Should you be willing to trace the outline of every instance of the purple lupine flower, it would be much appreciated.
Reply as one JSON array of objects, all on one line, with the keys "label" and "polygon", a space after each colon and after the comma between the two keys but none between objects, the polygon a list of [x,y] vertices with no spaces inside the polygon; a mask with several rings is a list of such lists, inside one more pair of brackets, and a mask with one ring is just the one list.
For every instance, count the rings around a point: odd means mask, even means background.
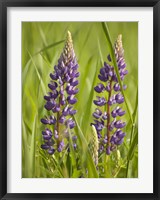
[{"label": "purple lupine flower", "polygon": [[[120,118],[125,114],[125,110],[123,110],[121,105],[124,101],[124,97],[123,97],[120,85],[115,71],[113,66],[111,66],[111,58],[109,54],[107,57],[109,62],[107,64],[105,61],[103,66],[100,70],[98,77],[101,82],[97,83],[99,84],[94,87],[94,89],[98,94],[97,99],[93,101],[96,106],[97,106],[94,113],[93,112],[94,121],[95,122],[90,125],[94,125],[96,129],[98,137],[99,143],[99,153],[101,153],[105,151],[107,155],[111,155],[109,154],[116,149],[121,143],[122,145],[125,135],[125,133],[121,130],[126,126],[126,122],[123,122]],[[129,73],[126,69],[126,64],[124,58],[124,52],[122,44],[122,37],[123,36],[119,35],[115,43],[114,49],[115,51],[115,55],[117,62],[120,78],[123,82],[125,75]],[[123,84],[123,89],[124,91],[127,87],[127,86]],[[109,94],[107,96],[105,92]],[[114,104],[115,105],[114,108],[112,108]],[[104,97],[103,95],[102,93],[104,93]]]},{"label": "purple lupine flower", "polygon": [[95,105],[100,106],[102,106],[106,104],[106,99],[103,97],[98,97],[97,95],[97,100],[95,100],[93,101]]},{"label": "purple lupine flower", "polygon": [[[77,79],[79,77],[78,66],[77,60],[74,52],[72,39],[70,31],[68,31],[65,46],[62,52],[58,61],[58,64],[54,66],[54,72],[50,74],[51,82],[47,85],[50,90],[47,95],[43,96],[46,101],[44,108],[48,111],[50,116],[46,116],[46,117],[41,119],[42,124],[49,126],[49,124],[52,128],[46,128],[42,133],[44,141],[44,144],[41,145],[41,148],[47,150],[49,154],[53,155],[55,151],[61,152],[68,147],[68,135],[69,129],[73,129],[76,125],[76,124],[72,117],[78,112],[72,107],[77,101],[75,96],[79,91],[77,87],[79,83]],[[75,142],[77,137],[73,134],[72,138],[74,138],[74,147],[76,150],[76,144]],[[53,132],[52,131],[53,128]]]}]

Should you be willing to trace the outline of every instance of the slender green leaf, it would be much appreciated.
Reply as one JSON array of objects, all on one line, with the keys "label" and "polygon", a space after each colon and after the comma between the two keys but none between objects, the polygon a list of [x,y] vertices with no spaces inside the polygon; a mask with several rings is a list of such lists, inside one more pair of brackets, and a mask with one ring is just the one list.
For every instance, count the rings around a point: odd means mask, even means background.
[{"label": "slender green leaf", "polygon": [[47,50],[62,43],[66,40],[62,40],[57,42],[56,42],[47,46],[48,47],[45,47],[39,51],[37,52],[32,56],[34,56]]},{"label": "slender green leaf", "polygon": [[33,58],[29,52],[28,50],[28,53],[31,59],[36,71],[37,76],[40,82],[43,93],[46,94],[46,89],[42,78],[40,74],[34,61]]}]

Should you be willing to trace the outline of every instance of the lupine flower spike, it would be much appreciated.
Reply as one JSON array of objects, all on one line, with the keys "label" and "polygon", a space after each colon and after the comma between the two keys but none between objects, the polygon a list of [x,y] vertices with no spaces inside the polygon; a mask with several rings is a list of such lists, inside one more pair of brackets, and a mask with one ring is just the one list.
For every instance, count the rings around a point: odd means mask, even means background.
[{"label": "lupine flower spike", "polygon": [[[125,127],[126,123],[121,120],[121,117],[125,114],[125,110],[122,109],[121,105],[124,101],[124,98],[121,92],[120,86],[118,82],[118,79],[113,66],[111,66],[111,59],[109,54],[108,57],[108,63],[104,62],[104,66],[100,69],[100,73],[98,77],[101,82],[93,89],[98,93],[96,101],[94,99],[94,103],[97,107],[94,112],[93,115],[94,119],[94,123],[91,124],[95,126],[97,132],[99,143],[99,153],[102,153],[104,150],[108,155],[120,145],[124,142],[123,141],[125,134],[122,129]],[[126,69],[126,64],[124,58],[124,50],[122,44],[122,35],[119,35],[115,43],[114,49],[115,51],[115,55],[117,62],[121,81],[123,81],[125,76],[128,72]],[[122,86],[124,90],[128,87],[125,85]],[[106,100],[105,96],[107,95],[103,93],[108,93],[108,97]],[[99,94],[102,94],[100,97]]]},{"label": "lupine flower spike", "polygon": [[[69,129],[73,129],[76,125],[72,115],[76,115],[76,110],[72,107],[78,100],[74,97],[78,92],[78,87],[77,89],[78,82],[77,78],[79,77],[78,66],[77,60],[75,54],[73,47],[72,37],[70,32],[68,30],[65,46],[58,61],[58,64],[54,66],[54,72],[50,74],[51,81],[48,85],[50,92],[43,98],[46,100],[45,109],[51,114],[40,120],[47,127],[42,133],[44,141],[44,144],[41,145],[41,148],[47,150],[49,154],[53,155],[55,151],[62,152],[68,145]],[[76,148],[76,136],[72,132],[72,137],[74,148]]]}]

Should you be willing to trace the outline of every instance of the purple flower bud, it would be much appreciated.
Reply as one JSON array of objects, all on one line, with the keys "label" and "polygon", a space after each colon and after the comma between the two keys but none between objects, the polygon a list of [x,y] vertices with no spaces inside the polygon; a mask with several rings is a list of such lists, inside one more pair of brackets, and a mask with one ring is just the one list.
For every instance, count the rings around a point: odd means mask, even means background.
[{"label": "purple flower bud", "polygon": [[56,74],[52,74],[51,72],[50,76],[52,80],[57,80],[57,78]]},{"label": "purple flower bud", "polygon": [[49,111],[57,104],[52,100],[53,101],[47,101],[46,105],[45,103],[45,108]]},{"label": "purple flower bud", "polygon": [[103,116],[102,114],[102,119],[105,120],[108,118],[107,112],[104,112]]},{"label": "purple flower bud", "polygon": [[41,122],[44,124],[49,124],[49,120],[47,119],[41,119]]},{"label": "purple flower bud", "polygon": [[102,145],[100,145],[99,152],[102,153],[104,149],[104,146]]},{"label": "purple flower bud", "polygon": [[126,134],[122,132],[121,134],[117,135],[119,139],[121,139],[125,137],[126,135]]},{"label": "purple flower bud", "polygon": [[116,103],[116,98],[115,100],[116,95],[114,95],[109,99],[108,103],[110,106]]},{"label": "purple flower bud", "polygon": [[116,111],[119,116],[123,116],[125,114],[125,110],[124,112],[120,107],[119,109],[116,110],[118,111]]},{"label": "purple flower bud", "polygon": [[42,143],[41,148],[46,150],[49,149],[49,146],[45,144],[43,144]]},{"label": "purple flower bud", "polygon": [[78,93],[79,89],[72,87],[74,86],[69,86],[68,90],[67,91],[68,94],[70,95],[74,95]]},{"label": "purple flower bud", "polygon": [[69,84],[71,84],[71,86],[77,86],[79,82],[77,81],[79,80],[75,80]]},{"label": "purple flower bud", "polygon": [[106,101],[104,97],[97,97],[98,100],[95,100],[93,101],[95,105],[100,106],[102,106],[106,104]]},{"label": "purple flower bud", "polygon": [[76,78],[78,78],[80,74],[78,71],[75,75]]},{"label": "purple flower bud", "polygon": [[59,119],[59,121],[61,124],[65,124],[64,123],[66,119],[65,116],[61,115]]},{"label": "purple flower bud", "polygon": [[63,82],[61,77],[59,75],[58,80],[60,85],[63,85]]},{"label": "purple flower bud", "polygon": [[128,74],[128,70],[124,70],[122,71],[123,75],[124,75]]},{"label": "purple flower bud", "polygon": [[53,137],[51,135],[43,135],[44,140],[49,140]]},{"label": "purple flower bud", "polygon": [[111,114],[113,118],[117,117],[117,110],[115,108],[111,113]]},{"label": "purple flower bud", "polygon": [[110,155],[111,152],[110,147],[111,146],[108,146],[106,152],[107,155]]},{"label": "purple flower bud", "polygon": [[127,85],[123,85],[123,90],[126,90],[127,89]]},{"label": "purple flower bud", "polygon": [[70,129],[74,128],[76,124],[75,125],[75,121],[72,120],[72,118],[68,119],[66,122],[66,126],[70,128]]},{"label": "purple flower bud", "polygon": [[67,97],[68,103],[72,105],[76,103],[77,101],[77,99],[73,96],[75,95],[72,95]]},{"label": "purple flower bud", "polygon": [[69,109],[69,113],[70,115],[74,115],[78,112],[75,110],[74,111],[72,107],[70,107]]},{"label": "purple flower bud", "polygon": [[105,88],[103,84],[100,83],[95,87],[94,88],[97,93],[102,93],[100,92],[104,91]]},{"label": "purple flower bud", "polygon": [[105,144],[107,144],[107,139],[104,139],[103,142]]},{"label": "purple flower bud", "polygon": [[110,53],[107,57],[108,61],[111,62],[111,60]]},{"label": "purple flower bud", "polygon": [[110,70],[108,73],[108,74],[111,78],[113,75],[113,71]]},{"label": "purple flower bud", "polygon": [[44,98],[46,101],[50,101],[51,97],[50,96],[46,96],[45,94]]},{"label": "purple flower bud", "polygon": [[114,91],[116,92],[120,90],[120,85],[117,83],[115,83],[114,86]]},{"label": "purple flower bud", "polygon": [[53,147],[50,147],[50,149],[48,151],[49,154],[52,155],[54,154],[55,150]]},{"label": "purple flower bud", "polygon": [[72,69],[73,70],[77,70],[78,68],[78,64],[77,64],[73,66]]},{"label": "purple flower bud", "polygon": [[107,87],[106,85],[106,89],[109,93],[111,90],[110,83],[108,83]]},{"label": "purple flower bud", "polygon": [[48,86],[51,90],[55,90],[57,88],[58,84],[55,82],[50,83],[52,84],[48,84]]},{"label": "purple flower bud", "polygon": [[62,147],[64,147],[64,142],[62,140],[59,145]]},{"label": "purple flower bud", "polygon": [[93,112],[93,117],[96,117],[94,118],[99,119],[101,117],[102,113],[102,111],[97,108],[96,109],[94,113]]},{"label": "purple flower bud", "polygon": [[103,76],[106,72],[104,67],[100,69],[100,74]]},{"label": "purple flower bud", "polygon": [[75,142],[73,145],[74,149],[78,148],[77,147],[77,144]]},{"label": "purple flower bud", "polygon": [[61,152],[63,150],[64,146],[64,142],[62,140],[59,144],[59,146],[57,150],[59,151],[57,152]]},{"label": "purple flower bud", "polygon": [[67,104],[66,108],[65,106],[62,112],[63,115],[65,116],[69,115],[69,106]]},{"label": "purple flower bud", "polygon": [[65,97],[66,96],[62,96],[60,100],[60,105],[62,105],[62,106],[66,104]]},{"label": "purple flower bud", "polygon": [[57,90],[53,90],[51,94],[51,97],[55,99],[57,98],[59,93],[58,92]]},{"label": "purple flower bud", "polygon": [[113,66],[112,68],[108,63],[104,62],[104,68],[106,73],[108,73],[113,70]]},{"label": "purple flower bud", "polygon": [[119,69],[124,69],[126,66],[125,62],[122,56],[118,61],[118,65]]},{"label": "purple flower bud", "polygon": [[123,138],[121,139],[116,141],[117,146],[118,145],[121,145],[123,142]]},{"label": "purple flower bud", "polygon": [[47,135],[52,136],[52,131],[46,128],[45,131],[42,132],[43,135]]},{"label": "purple flower bud", "polygon": [[53,139],[50,140],[46,142],[48,143],[45,143],[49,146],[52,146],[54,143]]},{"label": "purple flower bud", "polygon": [[115,119],[110,123],[109,128],[109,130],[112,131],[113,130],[115,126],[114,125],[116,121],[116,119]]},{"label": "purple flower bud", "polygon": [[69,74],[66,74],[64,80],[64,81],[68,83],[70,81],[71,77],[70,78]]},{"label": "purple flower bud", "polygon": [[112,79],[114,82],[118,82],[118,77],[117,79],[116,73],[113,73]]},{"label": "purple flower bud", "polygon": [[76,141],[77,140],[77,136],[73,136],[72,139],[74,141]]},{"label": "purple flower bud", "polygon": [[58,152],[62,152],[63,149],[60,145],[57,150]]},{"label": "purple flower bud", "polygon": [[50,116],[50,118],[49,119],[45,118],[47,119],[41,119],[41,122],[44,124],[51,124],[49,125],[57,123],[56,122],[56,121],[55,117]]},{"label": "purple flower bud", "polygon": [[58,134],[55,133],[54,136],[55,139],[58,139],[59,138]]},{"label": "purple flower bud", "polygon": [[123,98],[122,94],[118,93],[119,94],[116,94],[115,98],[116,102],[120,104],[124,102],[124,96]]},{"label": "purple flower bud", "polygon": [[114,123],[115,128],[123,128],[126,124],[127,123],[120,121],[122,120],[119,120]]},{"label": "purple flower bud", "polygon": [[98,77],[101,81],[106,82],[107,82],[108,78],[109,78],[107,74],[103,74],[105,75],[98,75]]},{"label": "purple flower bud", "polygon": [[60,111],[60,106],[58,105],[57,105],[51,110],[55,113]]},{"label": "purple flower bud", "polygon": [[104,121],[103,120],[99,121],[98,120],[94,120],[95,122],[96,123],[91,125],[94,125],[96,129],[98,132],[102,130],[104,127]]},{"label": "purple flower bud", "polygon": [[102,136],[99,131],[97,131],[98,139],[101,139],[102,137]]}]

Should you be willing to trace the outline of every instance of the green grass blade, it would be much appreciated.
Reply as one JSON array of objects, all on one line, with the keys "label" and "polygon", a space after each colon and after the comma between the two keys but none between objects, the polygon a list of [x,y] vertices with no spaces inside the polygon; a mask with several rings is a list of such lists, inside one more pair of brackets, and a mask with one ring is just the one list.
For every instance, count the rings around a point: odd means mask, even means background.
[{"label": "green grass blade", "polygon": [[[86,106],[84,110],[84,114],[82,124],[82,128],[83,126],[86,130],[87,129],[86,126],[87,128],[89,123],[90,125],[91,114],[91,110],[93,103],[94,91],[93,87],[92,90],[91,90],[89,98],[86,104]],[[92,86],[94,86],[96,82],[97,76],[98,66],[97,68],[98,64],[98,62],[97,60],[96,70],[92,84]],[[84,131],[85,135],[86,133],[86,131],[88,130]]]},{"label": "green grass blade", "polygon": [[27,129],[23,120],[22,118],[22,143],[23,145],[22,158],[24,165],[24,169],[22,175],[24,178],[27,177],[31,176],[30,175],[30,172],[28,168],[29,158],[30,160],[29,156],[31,155],[29,155],[27,139],[28,137],[27,133]]},{"label": "green grass blade", "polygon": [[104,63],[104,62],[101,50],[99,38],[98,41],[98,48],[101,62],[102,67]]},{"label": "green grass blade", "polygon": [[62,170],[55,156],[56,155],[52,155],[52,157],[51,157],[54,165],[55,165],[56,168],[59,172],[62,177],[64,177]]},{"label": "green grass blade", "polygon": [[40,82],[41,87],[44,95],[45,93],[46,95],[46,88],[44,84],[43,80],[41,76],[35,63],[32,56],[31,55],[29,51],[28,52],[28,53],[30,57],[30,59],[31,59],[36,71],[37,76]]},{"label": "green grass blade", "polygon": [[47,46],[43,48],[39,51],[34,54],[33,56],[34,56],[47,50],[60,44],[64,42],[66,40],[63,40],[56,42]]},{"label": "green grass blade", "polygon": [[69,143],[70,151],[69,155],[71,156],[71,160],[73,169],[73,172],[76,168],[76,158],[75,151],[73,145],[71,133],[69,128]]},{"label": "green grass blade", "polygon": [[43,53],[40,53],[40,55],[47,65],[51,70],[53,67],[49,62],[45,56],[44,57]]},{"label": "green grass blade", "polygon": [[29,59],[23,70],[22,77],[22,84],[24,88],[24,83],[25,83],[28,72],[31,62],[31,59]]},{"label": "green grass blade", "polygon": [[30,170],[34,172],[32,172],[32,177],[34,177],[35,169],[35,159],[36,155],[35,157],[36,149],[36,133],[37,127],[36,129],[37,125],[37,114],[36,112],[35,116],[32,129],[31,143],[30,148]]},{"label": "green grass blade", "polygon": [[129,159],[127,160],[131,160],[133,156],[134,152],[135,149],[138,143],[138,130],[136,126],[135,131],[135,132],[133,140],[129,150],[127,158]]}]

